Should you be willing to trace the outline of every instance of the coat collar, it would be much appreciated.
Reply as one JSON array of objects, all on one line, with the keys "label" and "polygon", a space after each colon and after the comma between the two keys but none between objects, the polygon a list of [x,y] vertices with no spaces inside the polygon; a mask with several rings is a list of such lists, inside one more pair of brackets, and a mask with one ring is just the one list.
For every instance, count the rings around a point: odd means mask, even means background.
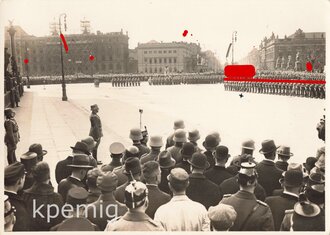
[{"label": "coat collar", "polygon": [[124,220],[131,221],[146,221],[150,220],[150,217],[146,214],[142,212],[136,212],[128,211],[123,217]]},{"label": "coat collar", "polygon": [[256,198],[254,194],[246,191],[240,190],[234,195],[237,197],[242,199],[255,200],[256,200]]},{"label": "coat collar", "polygon": [[30,188],[25,190],[24,192],[27,193],[41,195],[52,195],[54,193],[54,189],[51,185],[43,183],[34,183]]},{"label": "coat collar", "polygon": [[19,195],[12,192],[5,191],[4,194],[8,196],[10,198],[8,199],[14,200],[23,201],[21,197]]},{"label": "coat collar", "polygon": [[275,165],[274,161],[269,160],[265,160],[265,158],[261,163],[268,166],[274,166]]},{"label": "coat collar", "polygon": [[189,176],[189,178],[198,179],[206,179],[205,175],[198,173],[191,173]]},{"label": "coat collar", "polygon": [[299,196],[289,192],[284,191],[281,196],[281,197],[296,200],[294,201],[298,201]]},{"label": "coat collar", "polygon": [[105,194],[101,194],[98,199],[97,201],[102,201],[100,200],[110,202],[114,202],[114,204],[117,203],[117,202],[113,194],[114,193],[109,193]]}]

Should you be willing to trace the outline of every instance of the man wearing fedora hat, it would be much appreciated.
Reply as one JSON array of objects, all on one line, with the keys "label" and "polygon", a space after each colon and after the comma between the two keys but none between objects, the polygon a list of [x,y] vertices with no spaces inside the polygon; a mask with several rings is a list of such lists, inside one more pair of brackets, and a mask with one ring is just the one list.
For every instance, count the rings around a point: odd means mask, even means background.
[{"label": "man wearing fedora hat", "polygon": [[97,186],[101,192],[101,194],[96,201],[89,205],[88,210],[87,209],[88,218],[91,222],[97,225],[102,232],[106,228],[107,222],[111,220],[124,215],[128,211],[124,204],[122,204],[115,199],[114,195],[117,185],[118,181],[118,177],[113,172],[109,171],[101,174],[97,177],[96,182]]},{"label": "man wearing fedora hat", "polygon": [[275,166],[279,169],[285,171],[287,171],[288,165],[288,161],[293,155],[294,154],[290,152],[290,147],[286,146],[282,145],[284,146],[279,146],[281,147],[277,150],[278,160],[279,161],[275,162]]},{"label": "man wearing fedora hat", "polygon": [[85,138],[80,141],[81,142],[86,144],[87,146],[88,152],[90,153],[89,156],[93,151],[94,149],[97,144],[97,143],[94,139],[93,137],[89,136]]},{"label": "man wearing fedora hat", "polygon": [[217,205],[222,198],[222,194],[221,194],[219,186],[214,183],[206,178],[204,174],[204,170],[208,168],[209,164],[205,155],[201,153],[194,153],[191,159],[187,161],[191,164],[191,172],[192,172],[189,176],[189,185],[186,191],[187,196],[192,200],[200,203],[204,205],[207,210],[211,206]]},{"label": "man wearing fedora hat", "polygon": [[229,231],[274,231],[274,226],[273,217],[269,206],[265,203],[256,199],[254,192],[257,182],[258,175],[255,169],[255,163],[249,162],[245,162],[241,164],[241,168],[238,174],[238,182],[240,186],[240,190],[233,195],[224,195],[224,197],[220,203],[230,205],[234,208],[237,213],[237,217],[234,224]]},{"label": "man wearing fedora hat", "polygon": [[103,172],[112,171],[116,168],[122,166],[122,162],[121,162],[123,155],[125,151],[125,148],[123,144],[119,142],[114,142],[110,145],[109,149],[110,153],[111,160],[112,159],[110,163],[102,166],[101,168]]},{"label": "man wearing fedora hat", "polygon": [[67,166],[72,168],[72,172],[70,176],[65,179],[62,180],[58,185],[58,193],[61,194],[63,201],[67,202],[66,201],[68,192],[71,188],[80,187],[87,188],[87,187],[83,181],[83,180],[86,176],[89,169],[93,168],[93,166],[89,165],[89,157],[85,154],[77,154],[73,156],[72,164],[71,164]]},{"label": "man wearing fedora hat", "polygon": [[209,219],[207,215],[207,211],[203,205],[190,199],[186,195],[186,190],[189,184],[189,176],[187,172],[181,168],[173,168],[168,176],[169,186],[173,194],[173,198],[167,203],[159,207],[155,214],[155,221],[160,222],[166,231],[210,231],[210,223]]},{"label": "man wearing fedora hat", "polygon": [[293,208],[295,204],[298,200],[300,191],[303,184],[303,175],[302,171],[290,169],[284,173],[283,185],[284,191],[280,196],[273,196],[267,197],[265,201],[269,206],[272,212],[274,220],[275,231],[279,231],[283,219],[285,214],[285,211]]},{"label": "man wearing fedora hat", "polygon": [[29,150],[29,152],[33,152],[37,154],[37,158],[38,162],[41,161],[43,161],[43,156],[45,156],[48,152],[42,148],[42,145],[38,143],[33,143],[35,144],[30,145]]},{"label": "man wearing fedora hat", "polygon": [[99,108],[97,104],[93,104],[95,105],[91,105],[91,112],[90,119],[91,127],[90,129],[89,136],[93,137],[93,138],[96,142],[96,144],[92,152],[93,157],[94,157],[98,164],[102,164],[102,162],[97,160],[97,152],[99,144],[100,144],[101,138],[103,136],[101,120],[97,113],[99,112]]},{"label": "man wearing fedora hat", "polygon": [[174,166],[184,169],[189,175],[191,172],[190,165],[191,164],[187,161],[191,159],[193,154],[197,151],[195,146],[190,142],[186,142],[188,143],[184,143],[182,149],[181,148],[182,161]]},{"label": "man wearing fedora hat", "polygon": [[72,171],[72,168],[68,166],[68,165],[72,164],[73,156],[77,154],[83,154],[87,155],[91,166],[96,168],[97,164],[97,163],[95,159],[91,156],[90,155],[87,144],[80,141],[77,141],[75,145],[70,147],[72,150],[72,157],[71,155],[69,156],[65,159],[60,161],[56,164],[55,173],[56,183],[60,183],[61,180],[66,178],[71,175]]},{"label": "man wearing fedora hat", "polygon": [[[179,129],[184,129],[185,127],[184,121],[182,120],[177,120],[175,121],[174,122],[174,128],[173,126],[174,131],[178,130]],[[174,135],[174,133],[172,134],[167,138],[166,143],[165,149],[166,149],[174,145],[175,143],[173,139]]]},{"label": "man wearing fedora hat", "polygon": [[158,186],[161,180],[161,172],[160,167],[158,162],[154,161],[149,161],[144,164],[142,169],[143,177],[146,183],[146,185],[148,189],[148,200],[149,202],[148,207],[145,213],[151,218],[153,219],[156,211],[160,206],[170,201],[171,197],[170,195],[161,191]]},{"label": "man wearing fedora hat", "polygon": [[125,199],[125,189],[129,184],[131,182],[135,180],[136,181],[140,181],[142,172],[141,171],[141,165],[140,160],[136,157],[126,159],[122,174],[123,173],[127,177],[127,181],[122,185],[116,188],[115,195],[116,200],[120,202],[120,203],[124,203]]},{"label": "man wearing fedora hat", "polygon": [[198,130],[196,129],[194,129],[188,132],[188,140],[191,141],[189,142],[193,144],[196,149],[196,152],[202,152],[202,149],[199,148],[197,142],[200,138],[200,134]]},{"label": "man wearing fedora hat", "polygon": [[24,189],[30,188],[34,183],[35,181],[32,172],[32,170],[36,165],[38,161],[36,152],[29,152],[31,151],[24,153],[20,158],[21,162],[24,166],[26,172],[24,185],[23,188]]},{"label": "man wearing fedora hat", "polygon": [[180,163],[182,160],[181,150],[184,143],[187,142],[186,132],[182,129],[177,129],[174,134],[173,141],[174,141],[174,145],[170,147],[169,147],[165,150],[169,151],[176,162],[176,163]]},{"label": "man wearing fedora hat", "polygon": [[281,224],[280,231],[325,231],[325,217],[320,208],[315,204],[305,199],[302,199],[294,205],[293,209],[285,211],[285,215]]},{"label": "man wearing fedora hat", "polygon": [[25,201],[21,197],[18,192],[23,189],[25,178],[25,171],[24,166],[21,162],[16,162],[5,167],[4,174],[4,194],[8,197],[10,202],[12,206],[14,206],[16,211],[15,216],[16,218],[16,222],[13,228],[13,231],[30,231],[30,222]]},{"label": "man wearing fedora hat", "polygon": [[140,141],[143,139],[142,133],[140,129],[138,128],[134,128],[130,130],[130,133],[129,137],[133,142],[133,146],[136,146],[139,150],[138,158],[140,159],[142,155],[147,154],[151,151],[150,150],[148,147],[142,145]]},{"label": "man wearing fedora hat", "polygon": [[267,196],[271,196],[274,190],[276,189],[280,189],[281,187],[279,180],[281,178],[283,171],[277,168],[275,165],[274,161],[276,156],[276,152],[277,148],[274,142],[274,140],[266,140],[262,142],[262,147],[259,152],[264,155],[265,159],[259,163],[258,163],[256,167],[256,171],[257,171],[259,176],[258,181],[263,188],[265,189],[266,193]]},{"label": "man wearing fedora hat", "polygon": [[[45,162],[42,161],[37,163],[32,172],[35,182],[32,186],[24,191],[22,197],[26,204],[29,217],[31,220],[30,231],[48,231],[53,226],[59,223],[63,220],[63,216],[60,214],[54,218],[55,217],[45,217],[45,215],[52,215],[56,214],[56,209],[61,210],[63,205],[63,201],[61,195],[55,192],[53,186],[50,185],[50,172],[49,165]],[[40,208],[38,213],[35,213],[35,208]],[[47,212],[49,206],[53,207]]]},{"label": "man wearing fedora hat", "polygon": [[158,161],[160,166],[161,172],[161,181],[159,184],[159,189],[164,192],[171,195],[172,193],[169,187],[167,177],[169,174],[172,168],[175,166],[176,162],[172,157],[171,153],[169,151],[165,150],[161,152],[158,157]]},{"label": "man wearing fedora hat", "polygon": [[51,228],[50,231],[100,231],[99,227],[91,222],[86,218],[86,206],[88,194],[85,188],[80,187],[71,188],[68,192],[65,207],[70,206],[70,210],[68,210],[68,214],[65,220]]},{"label": "man wearing fedora hat", "polygon": [[162,137],[160,136],[151,136],[150,138],[149,145],[151,148],[151,149],[150,153],[142,155],[140,160],[142,165],[147,162],[150,161],[156,161],[158,156],[160,152],[160,150],[163,145]]},{"label": "man wearing fedora hat", "polygon": [[305,192],[305,194],[308,200],[313,203],[317,204],[320,208],[321,209],[321,213],[325,214],[325,185],[323,184],[317,184],[313,185],[306,187]]},{"label": "man wearing fedora hat", "polygon": [[214,167],[215,163],[214,156],[213,158],[213,153],[218,145],[219,145],[219,143],[215,135],[208,135],[207,137],[206,135],[205,142],[204,140],[203,145],[206,150],[204,153],[207,158],[209,165],[207,169]]},{"label": "man wearing fedora hat", "polygon": [[219,145],[221,146],[217,146],[213,154],[215,161],[215,166],[212,168],[206,171],[205,174],[206,178],[207,178],[217,185],[220,185],[223,181],[232,177],[233,175],[229,172],[227,170],[225,166],[230,156],[228,148],[225,146]]}]

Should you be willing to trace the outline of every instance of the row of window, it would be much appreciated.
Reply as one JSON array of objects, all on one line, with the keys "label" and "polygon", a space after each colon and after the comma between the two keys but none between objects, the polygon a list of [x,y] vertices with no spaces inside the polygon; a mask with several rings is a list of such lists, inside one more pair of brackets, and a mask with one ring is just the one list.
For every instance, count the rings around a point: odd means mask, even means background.
[{"label": "row of window", "polygon": [[144,53],[144,54],[148,54],[148,53],[150,54],[155,53],[153,54],[158,54],[156,53],[160,54],[173,53],[171,52],[175,53],[178,51],[174,50],[148,50],[150,51],[145,50]]},{"label": "row of window", "polygon": [[146,63],[152,64],[153,63],[155,64],[160,63],[158,64],[165,63],[177,63],[177,58],[145,58],[144,61]]},{"label": "row of window", "polygon": [[[157,67],[153,68],[145,68],[145,71],[143,72],[148,73],[148,72],[151,73],[161,73],[165,72],[166,69],[165,69],[161,67],[157,68]],[[171,67],[166,71],[171,72],[176,72],[178,71],[176,67],[172,68]]]}]

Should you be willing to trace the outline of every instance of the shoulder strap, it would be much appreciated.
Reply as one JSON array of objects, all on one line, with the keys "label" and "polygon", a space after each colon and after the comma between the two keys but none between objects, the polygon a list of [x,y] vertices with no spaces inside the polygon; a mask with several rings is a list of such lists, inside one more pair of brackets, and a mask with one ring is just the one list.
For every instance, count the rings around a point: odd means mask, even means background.
[{"label": "shoulder strap", "polygon": [[245,231],[243,230],[247,222],[252,215],[256,210],[258,208],[259,204],[257,203],[250,212],[242,224],[241,228],[240,226],[240,231]]}]

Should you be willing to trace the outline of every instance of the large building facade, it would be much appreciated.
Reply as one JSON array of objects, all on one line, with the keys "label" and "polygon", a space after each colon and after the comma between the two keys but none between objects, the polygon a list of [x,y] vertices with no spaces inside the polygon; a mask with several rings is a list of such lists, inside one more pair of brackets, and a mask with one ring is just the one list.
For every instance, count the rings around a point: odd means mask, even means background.
[{"label": "large building facade", "polygon": [[[102,33],[99,31],[95,34],[86,32],[81,34],[64,35],[69,49],[67,54],[63,48],[63,58],[65,74],[93,74],[98,73],[102,74],[115,73],[124,73],[128,72],[129,53],[128,44],[129,36],[122,32]],[[27,34],[18,27],[16,27],[20,33],[15,35],[16,43],[16,56],[21,74],[25,75],[24,59],[28,59],[29,73],[32,76],[44,76],[61,75],[60,46],[60,39],[59,35],[55,35],[43,37],[37,37]],[[5,46],[10,48],[9,36],[6,29]],[[90,55],[94,56],[94,60],[90,60]]]},{"label": "large building facade", "polygon": [[312,63],[314,71],[323,72],[325,64],[325,53],[326,37],[324,32],[303,32],[300,28],[296,32],[288,37],[280,38],[273,33],[269,38],[265,37],[261,42],[259,49],[254,48],[245,58],[240,61],[241,64],[253,64],[258,69],[269,70],[273,70],[277,69],[282,70],[296,70],[301,71],[305,70],[305,65],[308,61]]},{"label": "large building facade", "polygon": [[147,43],[139,43],[137,47],[138,73],[169,73],[194,72],[198,72],[197,62],[198,56],[201,50],[200,46],[194,43],[178,42],[165,43],[152,40]]}]

